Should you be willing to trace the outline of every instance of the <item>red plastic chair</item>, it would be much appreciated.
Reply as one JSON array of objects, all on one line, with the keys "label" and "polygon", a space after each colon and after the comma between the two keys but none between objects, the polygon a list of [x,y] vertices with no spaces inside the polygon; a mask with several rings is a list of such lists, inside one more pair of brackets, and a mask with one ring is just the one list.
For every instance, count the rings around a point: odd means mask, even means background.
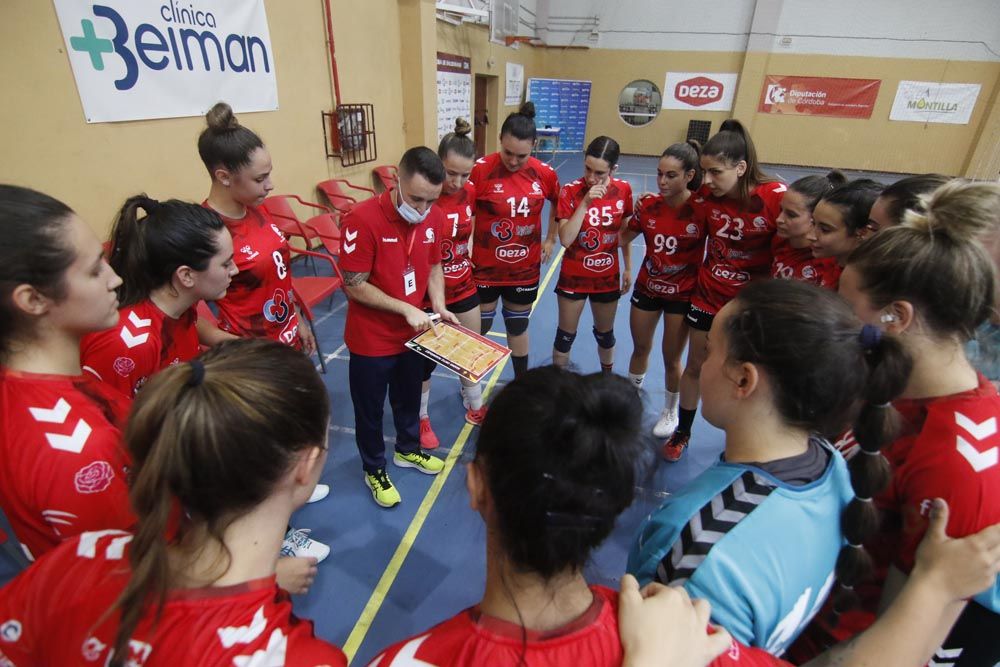
[{"label": "red plastic chair", "polygon": [[339,257],[340,253],[342,236],[338,220],[333,214],[329,215],[317,216],[303,223],[303,226],[313,233],[320,241],[322,245],[331,256]]},{"label": "red plastic chair", "polygon": [[343,288],[344,282],[343,276],[336,261],[328,255],[306,250],[300,250],[301,253],[330,263],[333,272],[333,276],[315,276],[293,277],[292,282],[296,297],[296,301],[300,307],[316,340],[317,350],[322,372],[326,373],[325,361],[316,332],[312,310],[318,304],[334,295],[338,289]]},{"label": "red plastic chair", "polygon": [[361,192],[368,192],[372,196],[377,196],[377,194],[373,189],[355,185],[344,179],[328,179],[317,184],[317,188],[327,199],[332,207],[343,214],[348,213],[359,200],[356,196],[349,194],[342,186]]},{"label": "red plastic chair", "polygon": [[[298,216],[290,203],[293,200],[304,206],[322,211],[319,215],[313,217],[331,216],[330,209],[321,205],[306,201],[296,195],[273,195],[265,199],[263,206],[268,212],[280,230],[288,237],[300,237],[307,249],[313,249],[318,238],[312,231]],[[314,274],[316,271],[315,262],[310,260]],[[298,249],[292,246],[292,251],[297,253]]]},{"label": "red plastic chair", "polygon": [[393,191],[398,185],[398,170],[396,166],[392,165],[384,165],[373,168],[372,172],[378,184],[381,184],[385,191]]}]

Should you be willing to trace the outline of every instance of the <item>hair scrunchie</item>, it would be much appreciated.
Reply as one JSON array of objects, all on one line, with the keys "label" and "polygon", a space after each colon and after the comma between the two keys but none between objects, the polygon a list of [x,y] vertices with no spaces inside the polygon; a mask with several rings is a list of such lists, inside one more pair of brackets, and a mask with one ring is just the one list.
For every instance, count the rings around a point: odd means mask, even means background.
[{"label": "hair scrunchie", "polygon": [[883,334],[881,330],[876,326],[869,324],[865,324],[862,328],[859,334],[859,340],[862,347],[865,351],[871,350],[878,346],[882,338]]},{"label": "hair scrunchie", "polygon": [[194,360],[188,363],[191,368],[191,374],[186,384],[189,387],[196,387],[202,384],[205,376],[205,369],[203,363],[197,360]]}]

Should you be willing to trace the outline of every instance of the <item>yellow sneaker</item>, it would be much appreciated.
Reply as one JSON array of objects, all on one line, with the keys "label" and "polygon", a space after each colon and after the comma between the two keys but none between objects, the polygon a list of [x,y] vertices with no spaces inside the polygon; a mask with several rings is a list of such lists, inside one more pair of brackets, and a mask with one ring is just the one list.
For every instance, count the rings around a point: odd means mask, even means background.
[{"label": "yellow sneaker", "polygon": [[413,468],[425,474],[434,475],[438,474],[444,467],[444,460],[430,455],[418,449],[416,452],[404,454],[396,451],[393,460],[396,467]]},{"label": "yellow sneaker", "polygon": [[371,489],[374,501],[380,506],[388,508],[397,505],[401,502],[401,496],[390,480],[384,468],[380,468],[373,473],[365,473],[365,483]]}]

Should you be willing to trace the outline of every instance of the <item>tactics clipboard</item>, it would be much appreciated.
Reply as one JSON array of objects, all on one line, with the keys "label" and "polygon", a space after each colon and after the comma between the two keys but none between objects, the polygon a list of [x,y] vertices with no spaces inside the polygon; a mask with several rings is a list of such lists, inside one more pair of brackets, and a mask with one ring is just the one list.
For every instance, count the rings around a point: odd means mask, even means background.
[{"label": "tactics clipboard", "polygon": [[406,347],[443,366],[460,376],[477,383],[508,355],[511,350],[463,327],[449,322],[436,323],[436,331],[432,328],[418,334],[405,343]]}]

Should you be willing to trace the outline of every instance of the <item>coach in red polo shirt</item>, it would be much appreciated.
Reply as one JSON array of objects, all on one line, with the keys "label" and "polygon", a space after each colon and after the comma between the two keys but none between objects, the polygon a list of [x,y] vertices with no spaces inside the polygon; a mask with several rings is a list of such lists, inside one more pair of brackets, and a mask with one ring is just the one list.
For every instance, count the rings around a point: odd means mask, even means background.
[{"label": "coach in red polo shirt", "polygon": [[420,356],[403,345],[409,338],[431,326],[430,315],[421,308],[426,293],[433,310],[445,320],[458,322],[446,307],[439,238],[443,215],[432,204],[440,195],[445,171],[439,156],[427,147],[415,147],[405,152],[399,164],[399,188],[358,204],[343,220],[340,266],[344,274],[349,303],[344,339],[350,352],[349,383],[355,414],[356,439],[363,465],[365,481],[378,505],[391,508],[402,500],[387,475],[382,423],[387,390],[397,435],[393,461],[397,467],[409,467],[433,476],[443,469],[443,461],[422,451],[419,442],[419,406],[424,363]]}]

